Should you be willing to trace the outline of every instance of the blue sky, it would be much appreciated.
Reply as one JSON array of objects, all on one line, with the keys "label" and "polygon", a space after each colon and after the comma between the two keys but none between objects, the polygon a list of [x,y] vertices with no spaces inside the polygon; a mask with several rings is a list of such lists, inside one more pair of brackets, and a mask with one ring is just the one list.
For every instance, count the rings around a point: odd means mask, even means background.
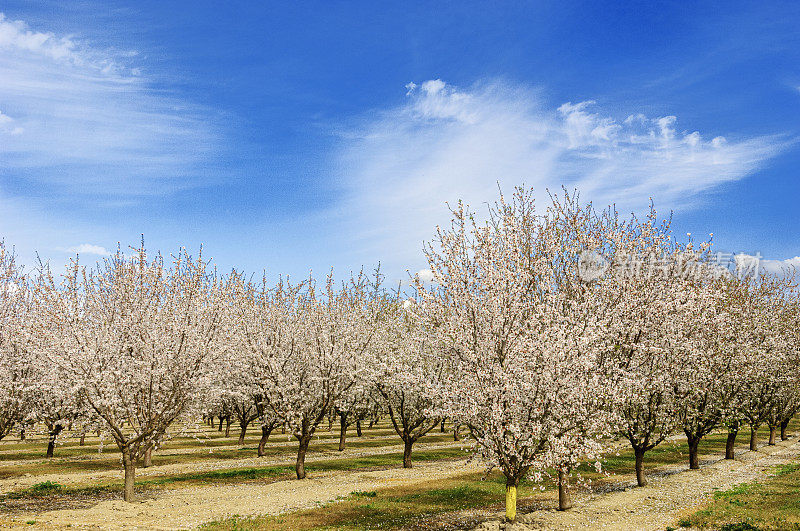
[{"label": "blue sky", "polygon": [[204,248],[220,267],[302,275],[334,268],[341,273],[381,261],[392,279],[425,266],[420,246],[447,217],[445,202],[463,198],[477,207],[495,198],[498,180],[505,191],[523,182],[545,194],[545,188],[579,187],[583,197],[599,204],[616,203],[623,212],[645,208],[651,195],[660,212],[674,211],[676,232],[712,233],[718,250],[754,253],[782,261],[800,255],[797,218],[800,195],[800,5],[790,2],[629,2],[617,7],[605,2],[161,2],[2,2],[0,11],[0,234],[29,265],[36,253],[58,265],[79,249],[83,260],[94,261],[106,250],[136,244],[143,232],[149,249]]}]

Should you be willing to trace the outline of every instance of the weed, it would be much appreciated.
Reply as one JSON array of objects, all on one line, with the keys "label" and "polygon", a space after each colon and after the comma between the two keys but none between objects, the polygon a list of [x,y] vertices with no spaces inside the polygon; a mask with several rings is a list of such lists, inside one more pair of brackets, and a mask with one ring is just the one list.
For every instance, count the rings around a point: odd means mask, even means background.
[{"label": "weed", "polygon": [[46,494],[60,492],[63,490],[63,486],[58,483],[50,481],[45,481],[34,485],[29,489],[36,494]]}]

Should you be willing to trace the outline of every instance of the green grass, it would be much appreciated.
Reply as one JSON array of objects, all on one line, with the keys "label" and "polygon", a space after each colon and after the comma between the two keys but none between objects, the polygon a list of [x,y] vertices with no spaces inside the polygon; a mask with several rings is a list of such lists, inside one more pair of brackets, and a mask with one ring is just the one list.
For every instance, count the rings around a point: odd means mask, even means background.
[{"label": "green grass", "polygon": [[372,498],[377,496],[377,492],[375,491],[353,491],[352,493],[351,491],[351,496],[358,497],[367,497]]},{"label": "green grass", "polygon": [[713,500],[708,506],[681,520],[680,525],[731,531],[780,530],[800,529],[800,463],[777,467],[774,474],[759,482],[739,484],[727,490],[714,492]]},{"label": "green grass", "polygon": [[63,489],[63,486],[55,482],[50,481],[46,481],[33,485],[30,489],[31,491],[38,494],[51,494],[59,492]]},{"label": "green grass", "polygon": [[[237,517],[205,525],[204,529],[223,530],[289,530],[302,529],[343,530],[348,531],[378,529],[434,529],[439,527],[435,518],[451,512],[456,508],[463,510],[496,504],[504,495],[505,481],[500,474],[492,474],[486,481],[481,481],[480,475],[470,474],[463,477],[430,482],[412,486],[388,488],[369,492],[353,492],[348,497],[320,508],[271,517]],[[521,486],[520,491],[529,495],[532,489],[528,486]]]}]

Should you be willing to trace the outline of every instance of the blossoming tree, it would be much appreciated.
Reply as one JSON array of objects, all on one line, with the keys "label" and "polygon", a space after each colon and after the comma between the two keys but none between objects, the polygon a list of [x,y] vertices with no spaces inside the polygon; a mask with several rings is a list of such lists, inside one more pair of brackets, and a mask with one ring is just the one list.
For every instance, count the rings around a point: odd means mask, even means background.
[{"label": "blossoming tree", "polygon": [[[438,229],[434,242],[425,248],[433,283],[416,282],[420,302],[414,312],[420,317],[443,367],[434,392],[440,397],[438,415],[468,426],[479,454],[489,465],[498,467],[506,477],[506,518],[513,521],[516,517],[516,492],[520,479],[532,470],[539,476],[550,466],[561,466],[576,454],[594,454],[596,441],[586,435],[598,431],[590,424],[604,415],[592,407],[600,379],[590,374],[596,365],[595,325],[590,307],[596,301],[591,288],[577,278],[577,256],[585,242],[582,237],[592,230],[581,224],[592,220],[572,211],[576,218],[558,218],[559,213],[551,211],[546,216],[536,213],[532,191],[517,189],[511,202],[501,197],[482,224],[462,202],[453,209],[451,229]],[[564,282],[569,272],[574,281]]]},{"label": "blossoming tree", "polygon": [[365,354],[373,338],[375,323],[370,303],[372,288],[365,275],[358,275],[340,286],[335,285],[333,276],[329,275],[320,295],[313,279],[296,286],[281,280],[274,288],[268,289],[265,282],[258,286],[240,279],[237,289],[237,331],[239,344],[255,358],[261,372],[265,393],[264,404],[278,416],[298,441],[296,472],[298,480],[306,477],[305,458],[312,436],[337,403],[362,383],[362,376],[366,369]]},{"label": "blossoming tree", "polygon": [[207,363],[214,352],[214,341],[221,326],[221,293],[202,256],[192,259],[182,250],[169,265],[160,255],[150,259],[142,247],[128,257],[119,251],[99,265],[96,271],[87,270],[74,261],[60,286],[49,272],[43,272],[39,286],[53,339],[49,354],[73,385],[77,397],[86,403],[103,422],[103,427],[120,449],[125,476],[124,500],[133,501],[136,462],[168,436],[167,430],[175,421],[189,412],[205,380]]},{"label": "blossoming tree", "polygon": [[374,358],[371,363],[375,387],[379,400],[387,412],[395,431],[404,443],[403,464],[404,468],[412,468],[412,446],[422,437],[439,425],[441,420],[435,413],[436,405],[428,383],[437,379],[440,364],[427,350],[427,341],[420,333],[417,320],[411,311],[405,311],[413,306],[410,300],[401,302],[398,296],[387,297],[382,302],[379,317],[380,324],[372,351]]},{"label": "blossoming tree", "polygon": [[31,414],[31,401],[35,394],[32,389],[35,358],[31,350],[31,326],[38,316],[31,312],[30,295],[28,284],[16,262],[13,252],[6,247],[4,242],[0,239],[0,440],[6,436]]}]

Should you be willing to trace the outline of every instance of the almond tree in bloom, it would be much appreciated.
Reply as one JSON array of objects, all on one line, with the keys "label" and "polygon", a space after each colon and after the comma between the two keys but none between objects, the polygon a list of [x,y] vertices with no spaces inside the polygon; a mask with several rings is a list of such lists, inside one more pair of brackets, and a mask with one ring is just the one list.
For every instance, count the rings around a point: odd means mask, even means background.
[{"label": "almond tree in bloom", "polygon": [[684,284],[682,312],[674,318],[680,323],[678,333],[680,338],[672,354],[674,358],[672,375],[676,398],[676,412],[679,426],[686,436],[689,450],[689,469],[699,469],[698,446],[702,438],[718,427],[724,418],[732,413],[741,387],[734,375],[741,366],[729,329],[731,315],[723,304],[724,298],[724,280],[715,277],[717,271],[699,262],[695,270],[700,274],[690,281],[683,279],[675,280]]},{"label": "almond tree in bloom", "polygon": [[673,371],[685,309],[686,285],[681,279],[685,272],[683,252],[688,250],[676,245],[672,237],[668,220],[660,222],[653,208],[644,220],[634,218],[626,222],[616,219],[608,233],[605,253],[609,270],[597,280],[609,301],[606,334],[607,348],[602,361],[603,369],[613,390],[610,409],[615,419],[616,433],[629,441],[634,451],[637,482],[641,487],[646,484],[643,462],[645,454],[671,435],[678,426]]},{"label": "almond tree in bloom", "polygon": [[374,408],[374,401],[372,385],[370,381],[365,381],[366,375],[362,375],[361,380],[361,385],[356,386],[339,399],[334,407],[335,413],[339,416],[340,430],[340,436],[338,450],[344,451],[346,443],[347,431],[350,426],[355,424],[357,428],[357,435],[361,437],[361,431],[360,424],[362,420],[366,419]]},{"label": "almond tree in bloom", "polygon": [[[229,329],[225,344],[221,344],[207,403],[207,409],[220,414],[220,428],[222,420],[227,414],[236,418],[240,426],[239,445],[244,444],[247,427],[253,422],[260,423],[261,435],[257,449],[257,455],[262,458],[266,453],[266,445],[273,430],[283,423],[266,401],[267,391],[264,386],[270,384],[264,379],[263,371],[258,358],[253,357],[248,349],[241,348],[238,338],[235,324],[239,310],[237,305],[240,301],[236,300],[227,308]],[[238,273],[234,272],[228,280],[227,289],[236,294],[241,294],[242,279]]]},{"label": "almond tree in bloom", "polygon": [[250,381],[247,374],[243,375],[239,374],[230,378],[226,383],[228,387],[222,394],[221,398],[228,406],[239,426],[238,444],[244,446],[247,429],[252,422],[257,421],[260,417],[262,412],[259,406],[262,402],[263,398],[259,391],[259,388]]},{"label": "almond tree in bloom", "polygon": [[601,369],[602,355],[606,352],[608,321],[614,313],[608,310],[614,302],[596,279],[599,271],[588,271],[587,257],[600,257],[608,245],[609,233],[619,222],[617,214],[612,208],[597,212],[591,203],[582,205],[577,192],[570,194],[565,188],[561,197],[551,194],[542,232],[550,236],[541,242],[549,265],[546,275],[539,278],[548,291],[539,290],[538,303],[548,317],[547,321],[535,323],[529,342],[533,346],[545,345],[558,355],[551,355],[552,374],[559,386],[556,405],[551,414],[561,428],[549,442],[549,453],[556,469],[555,478],[559,495],[559,511],[573,507],[568,484],[572,470],[582,461],[592,461],[599,472],[601,465],[599,458],[608,439],[610,417],[608,413],[609,385]]},{"label": "almond tree in bloom", "polygon": [[220,354],[220,359],[216,366],[214,383],[212,389],[216,406],[236,418],[240,428],[238,441],[240,445],[244,444],[247,427],[253,422],[260,423],[261,435],[256,453],[260,458],[266,454],[266,445],[272,432],[282,424],[265,399],[267,392],[263,387],[266,382],[257,361],[250,356],[248,351],[239,348],[234,339],[230,345],[222,346]]},{"label": "almond tree in bloom", "polygon": [[311,279],[298,286],[281,280],[272,290],[240,280],[236,289],[237,326],[238,342],[256,361],[262,372],[265,405],[275,412],[298,441],[296,472],[298,480],[306,477],[304,462],[311,439],[319,426],[345,396],[362,384],[366,352],[374,335],[375,323],[371,302],[374,289],[362,274],[337,287],[330,274],[320,294],[316,283]]},{"label": "almond tree in bloom", "polygon": [[[727,316],[722,326],[715,329],[708,336],[718,354],[729,361],[728,369],[719,375],[724,391],[730,398],[725,407],[721,422],[727,431],[725,459],[735,459],[735,442],[739,431],[745,422],[744,408],[747,400],[747,380],[749,364],[752,360],[752,346],[755,342],[753,322],[755,308],[750,302],[749,283],[738,275],[730,275],[720,278],[720,288],[722,292],[720,303]],[[711,336],[716,332],[716,337]]]},{"label": "almond tree in bloom", "polygon": [[31,400],[35,395],[32,391],[34,359],[32,350],[30,325],[38,317],[31,312],[30,293],[27,282],[17,265],[12,253],[0,239],[0,439],[5,437],[31,414]]},{"label": "almond tree in bloom", "polygon": [[776,445],[777,431],[792,418],[797,407],[798,362],[796,321],[793,317],[797,310],[793,303],[797,299],[794,291],[796,287],[788,280],[784,279],[779,285],[779,290],[776,297],[771,301],[772,323],[769,359],[772,365],[771,375],[772,393],[769,404],[765,409],[765,422],[769,429],[768,445]]},{"label": "almond tree in bloom", "polygon": [[136,463],[168,436],[167,430],[175,421],[189,413],[205,382],[205,369],[214,350],[214,340],[221,327],[221,292],[201,256],[191,259],[183,250],[167,265],[160,255],[150,259],[142,247],[129,257],[119,251],[93,271],[81,267],[74,261],[61,285],[56,284],[51,274],[44,272],[40,281],[40,295],[49,325],[40,334],[52,334],[54,340],[48,353],[74,387],[74,392],[103,422],[105,431],[110,434],[120,450],[125,474],[124,500],[133,501]]},{"label": "almond tree in bloom", "polygon": [[79,400],[71,382],[66,379],[64,374],[57,365],[50,363],[45,356],[38,356],[33,372],[34,377],[31,388],[32,392],[30,421],[32,425],[40,424],[45,428],[48,439],[46,457],[53,457],[56,444],[64,430],[75,425],[82,436],[90,423],[91,414]]},{"label": "almond tree in bloom", "polygon": [[532,470],[539,476],[550,466],[561,466],[575,455],[592,456],[596,443],[586,434],[603,431],[590,425],[604,416],[589,406],[603,391],[598,387],[600,378],[591,375],[597,364],[595,313],[590,310],[595,301],[594,289],[576,280],[565,285],[565,263],[572,265],[584,242],[572,232],[591,232],[575,219],[591,220],[577,215],[572,219],[551,220],[559,213],[550,211],[550,219],[535,212],[532,192],[519,188],[509,203],[502,198],[490,211],[487,223],[480,223],[462,202],[452,210],[453,218],[450,230],[438,229],[434,242],[425,248],[433,280],[428,286],[417,281],[419,304],[415,312],[424,321],[425,333],[431,335],[431,349],[440,356],[443,369],[434,389],[441,402],[437,414],[469,427],[478,452],[489,465],[499,467],[506,477],[506,518],[513,521],[516,516],[516,490],[521,478]]},{"label": "almond tree in bloom", "polygon": [[409,300],[401,302],[398,297],[386,297],[382,305],[379,318],[380,324],[376,340],[372,350],[374,358],[370,363],[374,376],[378,399],[386,410],[395,431],[404,443],[403,468],[412,468],[412,446],[421,438],[440,424],[441,419],[434,414],[435,404],[428,383],[438,378],[439,362],[426,351],[426,340],[421,336],[417,320],[411,311],[407,311],[413,303]]},{"label": "almond tree in bloom", "polygon": [[792,286],[790,279],[765,274],[743,281],[744,296],[743,302],[751,308],[749,321],[745,326],[749,327],[749,333],[744,339],[748,340],[749,351],[744,368],[744,380],[742,406],[742,413],[751,428],[750,451],[757,451],[757,431],[764,423],[782,416],[777,410],[781,408],[781,393],[788,382],[787,375],[797,372],[797,365],[790,365],[791,353],[796,344],[792,344],[792,336],[786,325],[791,322],[786,298]]},{"label": "almond tree in bloom", "polygon": [[787,347],[785,361],[787,366],[783,376],[785,380],[780,392],[780,397],[777,408],[781,440],[787,440],[788,436],[786,432],[789,423],[800,409],[800,358],[800,290],[794,285],[787,297],[787,308],[782,332],[786,335],[785,343]]}]

